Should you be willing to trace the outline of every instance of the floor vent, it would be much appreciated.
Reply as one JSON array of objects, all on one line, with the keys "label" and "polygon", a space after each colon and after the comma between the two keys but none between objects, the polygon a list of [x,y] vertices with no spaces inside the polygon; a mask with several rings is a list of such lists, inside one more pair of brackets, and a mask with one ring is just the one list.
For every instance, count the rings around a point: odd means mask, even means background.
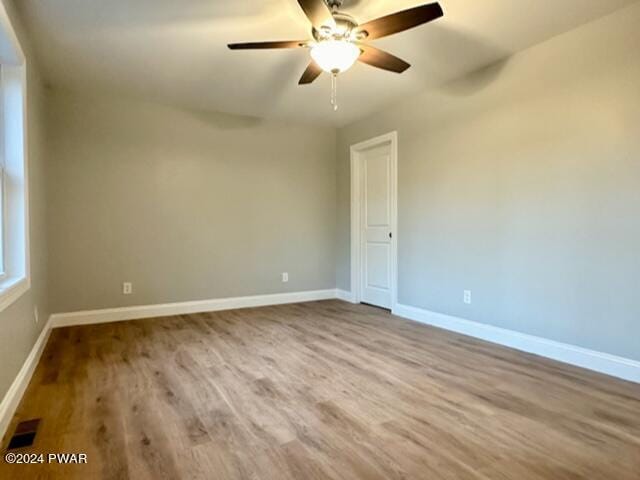
[{"label": "floor vent", "polygon": [[8,450],[22,448],[31,446],[34,442],[39,424],[41,419],[27,420],[29,421],[20,422],[17,426],[13,436],[11,439],[7,448]]}]

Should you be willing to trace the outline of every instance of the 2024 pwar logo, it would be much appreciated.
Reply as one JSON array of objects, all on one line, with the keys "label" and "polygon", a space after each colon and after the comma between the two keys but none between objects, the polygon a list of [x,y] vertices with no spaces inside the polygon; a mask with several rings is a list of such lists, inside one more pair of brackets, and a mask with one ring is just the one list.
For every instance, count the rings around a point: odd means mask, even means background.
[{"label": "2024 pwar logo", "polygon": [[88,457],[86,453],[19,453],[7,452],[4,457],[5,462],[11,464],[88,464]]}]

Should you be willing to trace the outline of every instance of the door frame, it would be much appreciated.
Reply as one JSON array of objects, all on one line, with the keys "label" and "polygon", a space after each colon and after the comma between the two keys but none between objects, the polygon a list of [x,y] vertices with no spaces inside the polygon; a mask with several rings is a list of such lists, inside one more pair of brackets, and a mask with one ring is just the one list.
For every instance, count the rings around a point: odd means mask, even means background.
[{"label": "door frame", "polygon": [[372,148],[386,144],[390,144],[391,156],[391,228],[392,232],[391,247],[391,310],[395,310],[397,302],[398,266],[397,251],[398,239],[397,216],[397,201],[398,183],[397,179],[398,147],[398,137],[397,130],[350,146],[351,176],[351,295],[354,303],[361,303],[362,269],[361,233],[362,219],[361,211],[362,205],[362,166],[361,153]]}]

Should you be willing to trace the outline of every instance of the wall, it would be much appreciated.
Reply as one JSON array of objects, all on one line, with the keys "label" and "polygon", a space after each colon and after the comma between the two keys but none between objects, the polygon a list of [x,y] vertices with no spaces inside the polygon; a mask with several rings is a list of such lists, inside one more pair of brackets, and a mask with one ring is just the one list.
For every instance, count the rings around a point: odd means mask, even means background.
[{"label": "wall", "polygon": [[[50,276],[54,312],[62,312],[285,292],[335,288],[335,218],[336,206],[335,129],[276,123],[235,116],[187,111],[131,99],[53,91],[49,94],[50,208],[55,213],[49,229],[52,252]],[[133,282],[134,295],[122,296],[123,281]],[[281,272],[289,272],[290,282],[281,284]]]},{"label": "wall", "polygon": [[[640,3],[539,45],[505,62],[389,109],[338,131],[338,287],[349,290],[349,145],[395,130],[399,133],[399,302],[409,305],[640,360],[640,162],[640,65],[636,48],[640,45]],[[473,291],[473,305],[464,305],[462,299],[465,288]]]},{"label": "wall", "polygon": [[[28,153],[29,183],[30,229],[31,289],[5,310],[0,313],[0,400],[5,395],[31,350],[49,315],[47,280],[47,249],[46,226],[47,219],[46,196],[46,178],[44,138],[44,94],[38,69],[34,61],[29,42],[10,2],[5,2],[8,13],[27,59],[27,83]],[[40,322],[36,324],[34,320],[34,309],[38,306]]]}]

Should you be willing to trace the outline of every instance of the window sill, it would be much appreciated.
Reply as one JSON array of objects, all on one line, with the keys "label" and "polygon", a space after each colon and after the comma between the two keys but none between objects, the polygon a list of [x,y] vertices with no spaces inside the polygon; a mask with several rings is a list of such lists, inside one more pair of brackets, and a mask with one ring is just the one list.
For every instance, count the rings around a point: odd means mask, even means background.
[{"label": "window sill", "polygon": [[0,312],[2,312],[20,298],[25,293],[30,289],[30,282],[26,277],[14,278],[9,277],[0,281]]}]

